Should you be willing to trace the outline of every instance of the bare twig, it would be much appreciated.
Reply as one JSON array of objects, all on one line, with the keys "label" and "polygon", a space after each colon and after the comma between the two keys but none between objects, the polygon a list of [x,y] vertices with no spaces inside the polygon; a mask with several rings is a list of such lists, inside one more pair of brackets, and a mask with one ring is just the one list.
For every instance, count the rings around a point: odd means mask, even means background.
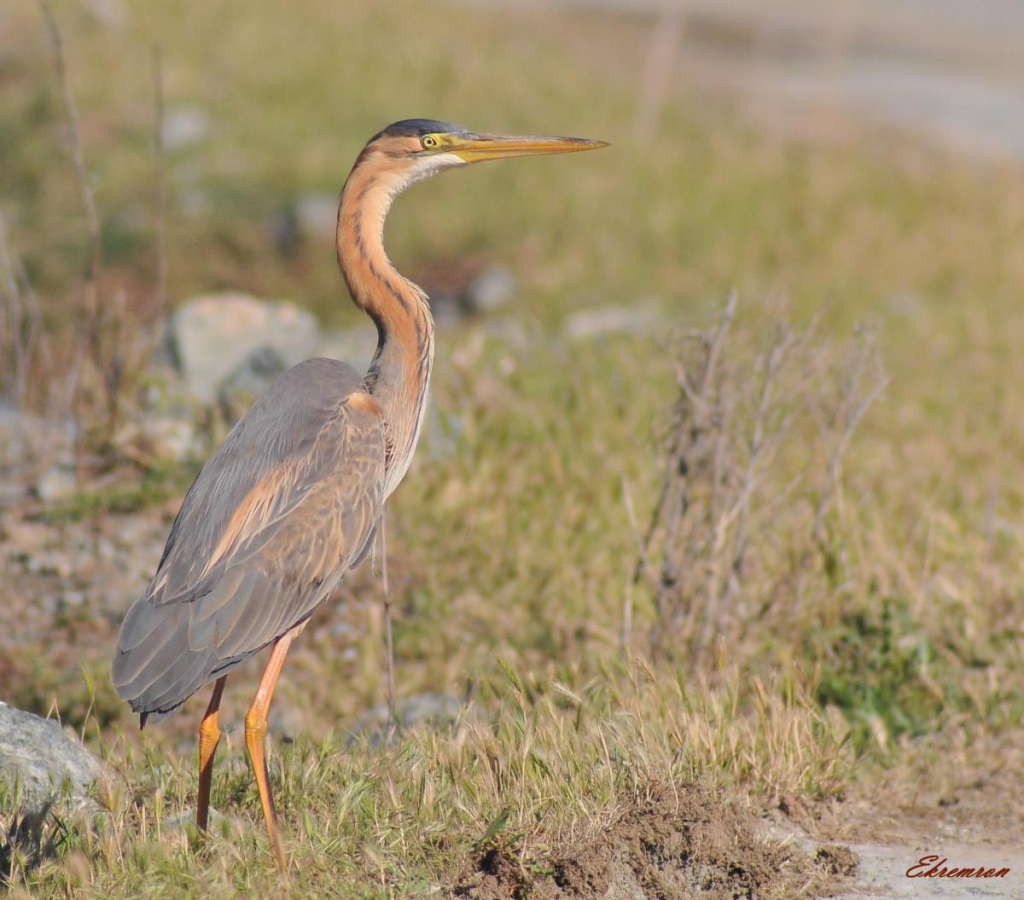
[{"label": "bare twig", "polygon": [[[69,83],[61,34],[49,0],[38,0],[44,16],[54,59],[55,71],[63,100],[69,135],[69,147],[85,218],[89,248],[79,334],[83,337],[77,347],[71,369],[76,375],[67,382],[70,388],[69,408],[77,423],[76,437],[80,444],[85,439],[84,411],[81,407],[79,394],[81,363],[83,357],[88,354],[102,374],[102,346],[99,295],[99,283],[101,264],[101,230],[95,200],[86,167],[77,107]],[[82,459],[81,444],[76,457]],[[108,411],[111,402],[108,396]]]},{"label": "bare twig", "polygon": [[[885,385],[884,377],[867,384],[878,354],[869,332],[862,330],[844,362],[825,372],[808,347],[814,325],[799,333],[783,321],[764,340],[761,328],[753,341],[753,367],[746,366],[746,343],[730,338],[738,300],[731,295],[715,325],[695,343],[686,343],[677,366],[678,396],[674,408],[659,496],[646,535],[640,540],[627,490],[627,511],[639,549],[625,612],[633,616],[633,593],[642,581],[652,584],[655,618],[651,633],[651,653],[677,652],[695,667],[716,639],[742,639],[748,623],[780,609],[777,602],[800,603],[803,584],[829,569],[815,564],[815,548],[823,546],[826,515],[841,483],[841,463],[857,425]],[[795,488],[815,477],[814,461],[824,456],[827,464],[816,488],[799,494]],[[801,542],[782,554],[775,552],[791,534]],[[796,469],[775,474],[772,464],[781,458]],[[657,580],[641,578],[656,567],[661,575]],[[818,441],[809,415],[818,418]]]},{"label": "bare twig", "polygon": [[[887,386],[888,378],[881,369],[881,365],[878,359],[877,337],[873,330],[862,329],[853,348],[841,389],[840,404],[836,418],[838,434],[829,456],[826,479],[819,497],[812,528],[812,536],[819,545],[823,544],[825,518],[839,484],[841,466],[850,440],[862,417]],[[876,371],[875,385],[866,393],[862,392],[861,384],[871,369]]]},{"label": "bare twig", "polygon": [[153,46],[153,86],[154,102],[153,147],[156,167],[155,188],[156,274],[154,297],[157,321],[162,322],[166,313],[167,299],[167,271],[165,221],[166,197],[166,149],[164,139],[164,129],[165,107],[161,48],[159,44]]},{"label": "bare twig", "polygon": [[29,374],[39,346],[41,330],[41,315],[40,304],[22,267],[10,250],[5,220],[0,215],[0,393],[7,395],[17,408],[23,408],[27,399]]},{"label": "bare twig", "polygon": [[649,572],[650,568],[647,556],[647,543],[640,533],[628,480],[624,474],[622,480],[623,497],[628,519],[638,550],[638,562],[635,568],[633,582],[626,585],[626,596],[623,607],[623,616],[621,640],[622,650],[627,650],[631,639],[633,615],[633,588],[641,572]]},{"label": "bare twig", "polygon": [[384,605],[384,622],[386,649],[386,685],[388,713],[387,743],[392,739],[397,728],[394,646],[393,639],[392,608],[387,569],[386,524],[386,510],[381,515],[379,530],[379,537],[381,557],[381,577]]},{"label": "bare twig", "polygon": [[678,53],[684,30],[685,10],[677,1],[667,6],[665,11],[655,23],[646,55],[646,61],[639,92],[637,112],[634,125],[634,133],[639,140],[649,140],[655,136],[660,115],[672,86]]},{"label": "bare twig", "polygon": [[39,0],[47,23],[48,34],[54,56],[55,69],[63,98],[70,131],[70,149],[86,219],[90,248],[88,275],[89,289],[87,311],[95,315],[100,265],[100,228],[96,205],[86,169],[77,108],[67,76],[63,45],[56,19],[48,0]]},{"label": "bare twig", "polygon": [[[775,392],[783,364],[795,341],[794,333],[787,327],[780,327],[771,348],[764,361],[762,384],[751,435],[747,462],[737,503],[738,509],[733,555],[731,562],[729,583],[727,589],[730,600],[736,593],[748,545],[748,531],[751,505],[758,475],[768,462],[766,458],[782,438],[791,419],[791,414],[774,412]],[[768,423],[772,414],[777,416],[774,426]]]}]

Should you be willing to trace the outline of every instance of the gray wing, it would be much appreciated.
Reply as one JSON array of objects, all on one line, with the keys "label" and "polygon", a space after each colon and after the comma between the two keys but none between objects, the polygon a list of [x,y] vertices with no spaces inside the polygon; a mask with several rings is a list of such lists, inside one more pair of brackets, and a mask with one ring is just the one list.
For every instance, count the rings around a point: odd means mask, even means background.
[{"label": "gray wing", "polygon": [[117,691],[140,714],[170,712],[205,683],[229,670],[308,617],[371,547],[382,507],[385,450],[382,412],[353,368],[335,361],[320,359],[300,364],[280,377],[240,421],[204,467],[188,493],[173,526],[159,568],[145,595],[131,607],[123,621],[111,675]]}]

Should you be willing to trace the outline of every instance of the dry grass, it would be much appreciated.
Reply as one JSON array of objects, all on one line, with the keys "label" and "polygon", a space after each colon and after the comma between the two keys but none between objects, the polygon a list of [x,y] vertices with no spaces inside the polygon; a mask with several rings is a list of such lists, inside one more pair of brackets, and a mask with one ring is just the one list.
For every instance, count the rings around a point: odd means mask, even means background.
[{"label": "dry grass", "polygon": [[[370,895],[444,888],[472,875],[481,851],[497,845],[512,853],[526,878],[549,870],[553,858],[572,859],[572,848],[586,848],[650,794],[693,782],[700,772],[711,773],[707,782],[749,780],[799,794],[836,791],[846,773],[840,739],[807,701],[756,684],[759,701],[745,714],[728,694],[661,680],[641,664],[610,670],[577,686],[517,672],[505,663],[493,682],[481,686],[479,705],[490,713],[485,721],[470,714],[447,730],[417,729],[397,747],[344,746],[336,737],[275,747],[272,761],[291,859],[290,886],[297,894],[330,893],[341,883]],[[109,747],[111,761],[125,781],[99,795],[108,812],[96,831],[72,832],[59,861],[46,863],[26,877],[47,894],[79,890],[130,895],[182,888],[206,896],[272,891],[280,880],[270,867],[255,796],[238,748],[222,764],[214,795],[215,807],[226,812],[208,848],[202,851],[190,830],[173,823],[188,820],[195,781],[187,766],[169,765],[153,753],[138,754],[120,740]]]}]

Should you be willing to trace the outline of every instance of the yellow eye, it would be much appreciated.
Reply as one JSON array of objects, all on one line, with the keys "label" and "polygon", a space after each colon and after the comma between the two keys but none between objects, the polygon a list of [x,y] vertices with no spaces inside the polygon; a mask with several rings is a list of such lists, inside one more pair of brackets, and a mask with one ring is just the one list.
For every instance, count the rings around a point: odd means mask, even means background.
[{"label": "yellow eye", "polygon": [[424,149],[433,149],[439,146],[439,140],[434,136],[428,135],[421,138],[421,144]]}]

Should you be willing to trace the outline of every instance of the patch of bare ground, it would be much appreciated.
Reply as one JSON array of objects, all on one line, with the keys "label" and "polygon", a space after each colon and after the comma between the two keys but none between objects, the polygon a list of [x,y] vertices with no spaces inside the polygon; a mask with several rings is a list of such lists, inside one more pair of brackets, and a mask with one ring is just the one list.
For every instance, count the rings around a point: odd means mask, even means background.
[{"label": "patch of bare ground", "polygon": [[674,788],[660,787],[639,798],[625,801],[619,818],[609,827],[574,846],[526,864],[516,846],[495,844],[483,849],[477,861],[477,869],[461,879],[454,896],[478,900],[527,897],[548,900],[567,898],[662,898],[666,900],[689,898],[758,898],[820,896],[837,870],[791,844],[759,837],[759,819],[753,810],[730,799],[725,793],[696,783]]},{"label": "patch of bare ground", "polygon": [[[780,799],[766,832],[808,849],[817,846],[816,859],[821,867],[852,878],[831,885],[843,889],[831,896],[846,898],[877,897],[893,898],[927,896],[951,898],[1024,896],[1024,854],[1018,837],[1024,833],[1024,809],[1019,800],[1019,781],[1024,762],[1020,731],[1003,735],[928,741],[915,751],[908,748],[905,760],[888,771],[879,769],[871,784],[852,786],[849,799],[807,804],[791,795]],[[1000,877],[922,877],[934,866],[935,870],[1009,870]]]},{"label": "patch of bare ground", "polygon": [[1024,832],[1024,807],[1020,802],[1018,786],[1024,762],[1020,730],[1001,735],[952,738],[945,742],[933,737],[916,751],[908,750],[903,761],[889,770],[879,769],[871,783],[852,787],[849,799],[806,805],[796,798],[786,797],[779,801],[779,810],[786,819],[821,840],[905,845],[951,838],[966,844],[1011,844]]}]

